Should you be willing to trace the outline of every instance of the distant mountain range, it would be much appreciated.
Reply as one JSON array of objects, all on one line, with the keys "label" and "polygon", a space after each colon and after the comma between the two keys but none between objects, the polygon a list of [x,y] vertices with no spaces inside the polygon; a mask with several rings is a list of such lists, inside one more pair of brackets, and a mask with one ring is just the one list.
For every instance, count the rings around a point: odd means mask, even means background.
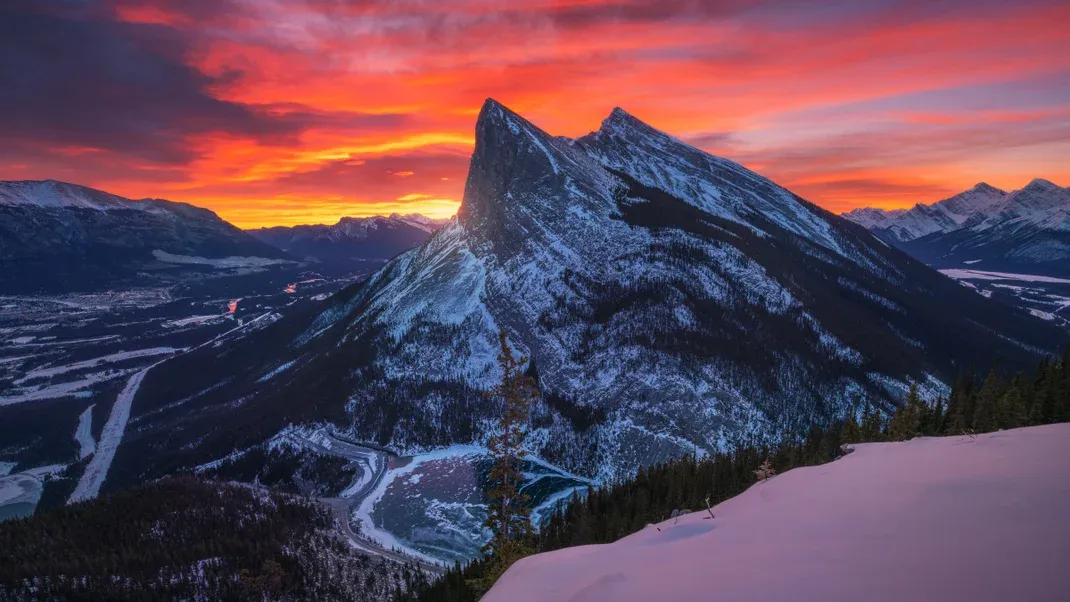
[{"label": "distant mountain range", "polygon": [[531,443],[538,456],[580,474],[608,479],[668,458],[772,439],[871,408],[887,411],[915,384],[930,398],[969,366],[986,366],[998,354],[1009,368],[1025,368],[1066,341],[1065,333],[1024,312],[984,298],[870,235],[862,227],[819,208],[736,163],[704,153],[615,108],[597,131],[574,140],[552,136],[492,99],[481,109],[463,202],[458,215],[420,246],[396,257],[370,278],[305,311],[295,311],[246,337],[192,351],[147,372],[130,418],[139,427],[124,438],[108,481],[110,487],[152,479],[262,443],[292,424],[328,425],[352,439],[410,452],[481,441],[500,409],[484,392],[498,381],[498,331],[529,361],[544,396],[535,411]]},{"label": "distant mountain range", "polygon": [[40,181],[0,181],[0,293],[48,293],[154,285],[178,281],[197,272],[252,269],[292,262],[288,253],[260,241],[218,217],[214,212],[187,204],[157,199],[131,200],[94,189],[52,180]]},{"label": "distant mountain range", "polygon": [[377,216],[362,218],[344,217],[334,225],[302,225],[290,227],[273,227],[247,230],[254,237],[303,259],[310,259],[341,270],[351,268],[361,262],[374,261],[384,261],[425,242],[431,234],[449,220],[429,218],[419,214],[401,215],[395,213],[387,217]]},{"label": "distant mountain range", "polygon": [[1036,179],[1020,190],[1007,192],[983,183],[955,196],[929,205],[919,204],[908,210],[857,209],[842,215],[866,228],[886,242],[937,268],[966,268],[989,271],[1012,272],[1070,278],[1070,190],[1045,180]]},{"label": "distant mountain range", "polygon": [[95,189],[53,180],[37,181],[0,181],[0,294],[55,293],[167,285],[222,273],[233,274],[280,265],[297,266],[305,260],[316,261],[315,268],[337,274],[366,274],[398,254],[426,241],[432,231],[446,222],[417,215],[342,219],[335,225],[264,228],[245,232],[217,216],[213,211],[187,204],[159,199],[132,200]]}]

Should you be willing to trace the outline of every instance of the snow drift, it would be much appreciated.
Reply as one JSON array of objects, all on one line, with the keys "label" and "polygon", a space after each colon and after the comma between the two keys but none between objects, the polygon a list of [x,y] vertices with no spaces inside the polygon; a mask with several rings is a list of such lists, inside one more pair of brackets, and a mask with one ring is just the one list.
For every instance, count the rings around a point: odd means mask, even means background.
[{"label": "snow drift", "polygon": [[853,454],[829,464],[793,470],[775,477],[716,507],[714,521],[703,511],[644,529],[613,544],[577,547],[529,557],[514,565],[485,597],[484,602],[566,601],[571,602],[799,600],[846,601],[953,600],[1061,600],[1070,595],[1070,516],[1070,423],[998,432],[974,437],[922,438],[908,442],[856,445]]}]

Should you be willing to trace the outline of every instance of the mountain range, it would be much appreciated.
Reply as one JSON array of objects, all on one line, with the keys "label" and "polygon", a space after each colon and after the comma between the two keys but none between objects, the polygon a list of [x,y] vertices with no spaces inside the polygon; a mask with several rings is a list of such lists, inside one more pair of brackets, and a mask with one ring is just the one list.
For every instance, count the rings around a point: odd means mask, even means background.
[{"label": "mountain range", "polygon": [[408,452],[482,440],[501,408],[483,393],[499,379],[496,356],[499,330],[524,357],[543,394],[535,412],[530,446],[538,455],[578,473],[603,479],[629,474],[640,465],[798,433],[848,414],[890,410],[914,384],[930,399],[970,365],[986,365],[998,354],[1009,368],[1025,367],[1063,343],[1066,334],[1024,312],[986,299],[881,241],[855,223],[825,211],[737,163],[708,155],[615,108],[596,132],[574,139],[553,136],[491,99],[481,109],[460,213],[420,246],[397,256],[370,278],[239,339],[202,347],[159,365],[144,375],[124,438],[106,482],[108,487],[149,480],[257,445],[294,423],[325,426],[354,439]]},{"label": "mountain range", "polygon": [[1042,275],[1056,277],[1070,277],[1070,190],[1043,179],[1035,179],[1022,189],[1008,192],[983,183],[950,198],[931,204],[918,204],[910,209],[886,210],[871,208],[857,209],[842,215],[866,228],[882,240],[904,250],[927,264],[940,268],[961,268]]},{"label": "mountain range", "polygon": [[401,252],[423,243],[444,222],[417,214],[341,219],[337,224],[263,228],[244,231],[218,217],[213,211],[191,205],[159,199],[134,200],[86,187],[53,180],[37,181],[0,181],[0,294],[61,293],[171,285],[209,276],[238,275],[275,266],[300,267],[301,262],[315,262],[310,267],[328,275],[366,275]]},{"label": "mountain range", "polygon": [[0,293],[50,293],[144,286],[175,282],[206,271],[249,269],[291,263],[292,258],[280,249],[264,243],[223,220],[209,210],[182,203],[156,199],[133,200],[78,185],[50,180],[42,181],[0,181]]},{"label": "mountain range", "polygon": [[335,225],[302,225],[290,227],[282,226],[247,230],[252,236],[302,259],[309,259],[342,271],[366,261],[384,261],[425,242],[435,230],[443,225],[447,220],[429,218],[419,214],[400,215],[396,213],[387,216],[376,216],[363,218],[343,217]]}]

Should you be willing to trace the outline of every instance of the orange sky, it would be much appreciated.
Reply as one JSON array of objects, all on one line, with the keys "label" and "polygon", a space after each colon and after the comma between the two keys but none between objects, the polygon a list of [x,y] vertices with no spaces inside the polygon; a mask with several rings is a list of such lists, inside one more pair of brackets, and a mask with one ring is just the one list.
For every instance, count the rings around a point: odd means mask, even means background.
[{"label": "orange sky", "polygon": [[[0,15],[0,43],[16,68],[0,78],[0,88],[21,91],[0,104],[11,123],[1,126],[0,179],[61,179],[136,198],[151,196],[205,205],[239,226],[334,222],[341,216],[414,211],[437,217],[452,215],[461,200],[476,113],[485,97],[494,97],[553,134],[576,136],[595,130],[614,105],[700,148],[742,163],[834,212],[868,204],[889,208],[942,199],[981,181],[1012,190],[1036,176],[1070,185],[1070,4],[1058,2],[872,0],[855,2],[682,0],[642,3],[623,0],[404,0],[306,0],[253,2],[196,0],[89,0],[83,9],[45,9],[17,0]],[[39,40],[63,39],[59,50]]]}]

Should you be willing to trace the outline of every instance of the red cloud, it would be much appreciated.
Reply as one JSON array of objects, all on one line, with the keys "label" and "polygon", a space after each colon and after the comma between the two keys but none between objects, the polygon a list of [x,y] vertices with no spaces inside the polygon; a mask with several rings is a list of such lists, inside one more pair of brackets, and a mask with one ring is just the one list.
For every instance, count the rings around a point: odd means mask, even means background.
[{"label": "red cloud", "polygon": [[[1043,0],[928,3],[914,0],[828,4],[764,0],[667,0],[655,3],[620,0],[450,0],[438,3],[340,2],[329,0],[265,3],[206,0],[100,0],[83,3],[99,9],[59,15],[75,33],[67,40],[107,40],[117,48],[108,54],[72,47],[82,72],[107,76],[83,79],[84,90],[36,90],[36,97],[64,99],[61,130],[46,101],[25,101],[19,132],[7,132],[1,177],[60,177],[134,197],[157,196],[206,205],[242,226],[334,220],[340,215],[399,210],[447,214],[460,202],[476,112],[485,97],[494,96],[554,134],[574,136],[594,130],[612,106],[621,105],[653,125],[755,169],[834,211],[865,204],[898,206],[937,199],[982,180],[1013,189],[1033,177],[1070,181],[1070,167],[1051,158],[1070,154],[1070,75],[1070,5]],[[32,44],[0,49],[33,70],[44,64],[41,80],[62,87],[64,62],[33,53]],[[916,95],[977,88],[985,90],[966,97],[977,106],[906,101]],[[126,98],[156,100],[112,105],[126,60],[136,62],[145,81],[126,81]],[[5,16],[24,19],[36,9],[26,8]],[[150,50],[125,58],[124,47]],[[65,102],[75,96],[96,100],[89,103]]]}]

